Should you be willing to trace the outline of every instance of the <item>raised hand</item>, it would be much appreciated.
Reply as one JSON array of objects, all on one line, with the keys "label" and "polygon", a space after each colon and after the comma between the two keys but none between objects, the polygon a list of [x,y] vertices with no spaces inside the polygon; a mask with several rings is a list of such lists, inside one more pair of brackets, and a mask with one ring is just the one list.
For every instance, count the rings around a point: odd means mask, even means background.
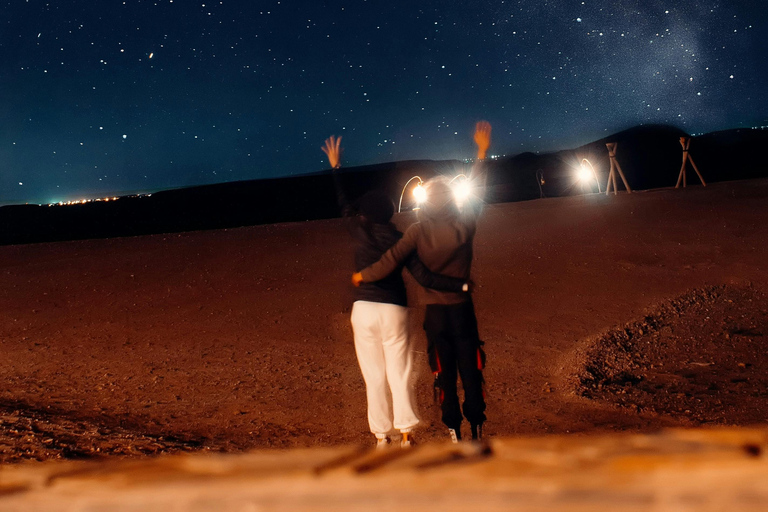
[{"label": "raised hand", "polygon": [[477,146],[477,159],[481,160],[486,158],[486,154],[491,142],[491,125],[486,121],[480,121],[476,123],[476,129],[474,135],[474,140]]},{"label": "raised hand", "polygon": [[327,156],[331,167],[335,169],[340,167],[340,148],[341,136],[338,137],[332,136],[325,140],[325,145],[321,149]]}]

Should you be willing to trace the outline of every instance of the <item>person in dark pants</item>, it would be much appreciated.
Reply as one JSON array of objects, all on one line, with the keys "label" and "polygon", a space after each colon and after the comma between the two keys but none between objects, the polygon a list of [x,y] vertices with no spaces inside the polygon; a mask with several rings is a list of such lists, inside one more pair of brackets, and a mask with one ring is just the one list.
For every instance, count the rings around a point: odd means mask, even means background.
[{"label": "person in dark pants", "polygon": [[[440,393],[442,416],[454,443],[461,439],[462,410],[459,405],[457,378],[461,377],[464,392],[463,415],[469,421],[473,440],[482,438],[482,426],[486,420],[482,370],[485,363],[485,356],[479,336],[473,303],[469,294],[431,290],[425,290],[426,306],[424,326],[427,336],[430,361]],[[473,254],[473,243],[480,204],[479,200],[465,200],[460,208],[450,182],[443,178],[435,178],[425,185],[427,196],[419,213],[419,221],[408,228],[402,238],[375,263],[353,275],[353,284],[375,282],[386,277],[414,252],[431,272],[469,281]],[[474,138],[478,148],[478,161],[467,181],[478,189],[483,189],[485,176],[482,162],[490,145],[491,125],[482,121],[477,123]]]},{"label": "person in dark pants", "polygon": [[452,440],[456,442],[461,439],[462,410],[459,405],[457,378],[460,376],[464,391],[463,414],[470,424],[472,440],[482,438],[482,425],[486,421],[485,410],[486,406],[483,386],[484,382],[482,372],[485,362],[485,357],[479,337],[473,303],[469,300],[461,303],[448,305],[438,304],[428,304],[426,308],[424,326],[428,341],[428,354],[431,368],[436,378],[435,382],[442,411],[442,421],[448,427]]}]

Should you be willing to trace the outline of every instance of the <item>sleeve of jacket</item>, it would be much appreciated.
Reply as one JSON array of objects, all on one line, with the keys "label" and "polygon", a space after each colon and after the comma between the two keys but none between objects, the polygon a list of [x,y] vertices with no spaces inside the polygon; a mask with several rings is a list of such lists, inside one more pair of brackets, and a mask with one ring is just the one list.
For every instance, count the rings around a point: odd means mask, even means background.
[{"label": "sleeve of jacket", "polygon": [[482,190],[484,192],[487,185],[488,171],[489,163],[486,159],[475,162],[471,169],[469,177],[474,188],[478,190]]},{"label": "sleeve of jacket", "polygon": [[411,274],[421,286],[442,291],[457,292],[462,292],[466,281],[462,279],[436,274],[429,270],[421,261],[414,252],[407,258],[405,264]]},{"label": "sleeve of jacket", "polygon": [[486,199],[488,171],[489,163],[487,160],[478,161],[474,164],[470,172],[469,178],[473,189],[473,195],[465,203],[461,210],[464,223],[474,223],[476,219],[481,213],[483,205]]},{"label": "sleeve of jacket", "polygon": [[337,169],[332,169],[332,174],[336,195],[338,205],[341,211],[344,225],[349,234],[355,239],[362,239],[363,235],[361,231],[360,221],[354,204],[349,201],[343,189]]},{"label": "sleeve of jacket", "polygon": [[353,205],[349,201],[343,189],[337,169],[332,169],[332,175],[336,194],[337,202],[343,217],[351,217],[357,214]]},{"label": "sleeve of jacket", "polygon": [[418,224],[414,224],[408,228],[402,238],[393,246],[376,262],[361,271],[364,282],[374,282],[382,279],[397,269],[416,249],[416,242],[418,235]]}]

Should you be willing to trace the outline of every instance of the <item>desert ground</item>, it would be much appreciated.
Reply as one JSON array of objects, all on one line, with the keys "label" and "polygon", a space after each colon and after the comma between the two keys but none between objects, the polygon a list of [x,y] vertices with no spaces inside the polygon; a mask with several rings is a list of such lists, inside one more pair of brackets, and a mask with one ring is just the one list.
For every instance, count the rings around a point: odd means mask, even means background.
[{"label": "desert ground", "polygon": [[[234,452],[256,448],[329,446],[372,443],[366,420],[364,385],[355,359],[349,316],[352,304],[352,243],[339,219],[188,233],[0,247],[0,461],[142,455],[199,450]],[[652,432],[668,426],[759,425],[768,419],[768,353],[764,347],[768,325],[768,179],[606,195],[593,194],[486,206],[475,242],[474,297],[481,337],[486,343],[487,437],[615,432]],[[417,391],[423,424],[416,434],[418,442],[445,438],[426,360],[419,290],[410,279],[412,339],[418,360]],[[414,217],[403,213],[395,221],[404,228]]]}]

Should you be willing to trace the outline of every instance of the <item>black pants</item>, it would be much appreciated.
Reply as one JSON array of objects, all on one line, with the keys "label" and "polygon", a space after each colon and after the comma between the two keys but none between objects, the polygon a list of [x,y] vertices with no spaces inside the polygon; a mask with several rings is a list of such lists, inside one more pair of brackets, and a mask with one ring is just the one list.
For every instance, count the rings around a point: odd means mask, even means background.
[{"label": "black pants", "polygon": [[430,304],[426,306],[424,326],[428,342],[428,351],[430,366],[437,376],[437,384],[440,389],[440,399],[443,423],[450,428],[459,429],[463,418],[459,403],[457,388],[457,379],[460,375],[464,393],[463,414],[471,424],[480,425],[486,420],[482,370],[486,361],[479,337],[473,303],[468,301],[463,303],[450,305]]}]

